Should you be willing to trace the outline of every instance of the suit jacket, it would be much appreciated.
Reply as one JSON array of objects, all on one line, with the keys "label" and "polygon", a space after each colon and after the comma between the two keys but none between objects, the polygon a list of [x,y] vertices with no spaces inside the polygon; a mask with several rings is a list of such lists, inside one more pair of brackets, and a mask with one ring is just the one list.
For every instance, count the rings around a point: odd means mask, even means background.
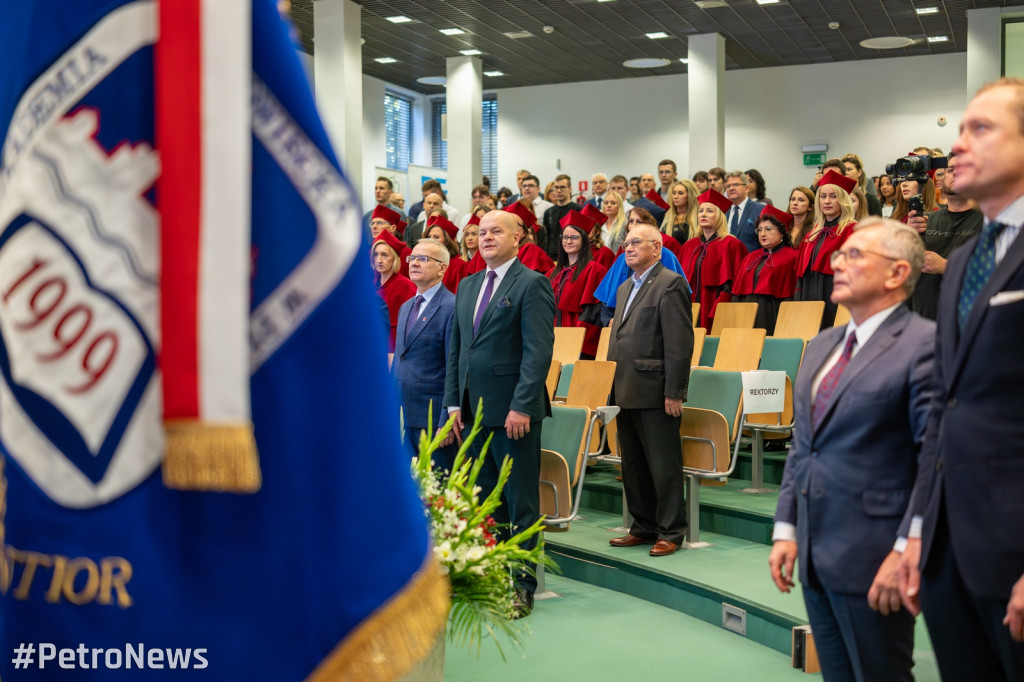
[{"label": "suit jacket", "polygon": [[665,396],[686,400],[693,346],[693,328],[688,285],[683,277],[667,269],[659,262],[650,271],[625,314],[624,310],[633,287],[633,280],[629,277],[618,287],[613,332],[610,339],[608,359],[617,362],[613,387],[613,403],[625,409],[644,409],[663,408]]},{"label": "suit jacket", "polygon": [[417,429],[428,429],[431,425],[428,418],[428,411],[432,410],[433,422],[439,426],[447,422],[447,411],[443,400],[449,344],[454,319],[455,295],[442,285],[429,302],[419,311],[418,320],[406,339],[406,330],[408,319],[415,297],[405,302],[399,310],[395,350],[392,365],[392,372],[400,390],[405,426]]},{"label": "suit jacket", "polygon": [[924,438],[930,404],[933,396],[934,323],[919,317],[901,305],[888,317],[846,366],[817,430],[812,427],[812,382],[824,364],[845,338],[846,326],[827,329],[809,342],[797,378],[794,395],[795,427],[774,520],[796,525],[801,580],[807,584],[808,556],[812,557],[816,576],[825,589],[843,594],[866,594],[878,569],[899,535],[905,535],[910,523],[909,505],[918,469],[918,457]]},{"label": "suit jacket", "polygon": [[726,220],[731,234],[741,241],[749,253],[761,248],[756,233],[757,222],[765,206],[763,203],[748,199],[739,220],[738,230],[733,231],[731,220],[732,208],[726,214]]},{"label": "suit jacket", "polygon": [[486,275],[486,269],[462,280],[458,288],[445,385],[445,405],[458,407],[475,414],[479,399],[483,399],[483,426],[492,427],[504,426],[509,409],[531,416],[531,421],[539,421],[552,413],[545,383],[552,359],[555,309],[552,287],[546,276],[528,269],[517,258],[494,291],[475,335],[473,331],[474,309]]},{"label": "suit jacket", "polygon": [[961,336],[957,327],[957,305],[967,264],[978,238],[971,239],[950,256],[940,293],[938,309],[935,374],[936,392],[922,458],[922,471],[915,493],[915,512],[923,516],[922,544],[922,567],[926,563],[937,529],[940,503],[944,506],[950,541],[961,574],[972,592],[982,597],[1007,600],[1014,582],[1024,574],[1024,415],[1024,357],[1020,347],[1024,332],[1024,300],[1013,295],[993,300],[1001,291],[1024,295],[1024,239],[1017,237],[977,298]]}]

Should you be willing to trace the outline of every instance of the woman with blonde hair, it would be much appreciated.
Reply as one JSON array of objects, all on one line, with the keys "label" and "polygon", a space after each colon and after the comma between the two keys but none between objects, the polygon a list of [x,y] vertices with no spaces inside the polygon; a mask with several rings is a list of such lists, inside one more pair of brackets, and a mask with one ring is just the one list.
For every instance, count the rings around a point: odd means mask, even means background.
[{"label": "woman with blonde hair", "polygon": [[371,251],[371,263],[373,271],[373,281],[379,295],[385,302],[388,310],[390,327],[388,352],[394,352],[399,310],[402,304],[417,293],[415,284],[400,273],[402,261],[398,252],[406,245],[400,243],[389,231],[382,231],[373,243]]},{"label": "woman with blonde hair", "polygon": [[423,238],[432,239],[442,245],[449,254],[450,258],[449,264],[444,274],[442,282],[449,291],[456,293],[459,283],[466,275],[467,262],[461,258],[459,245],[455,240],[457,233],[457,227],[449,220],[440,216],[434,216],[429,219]]},{"label": "woman with blonde hair", "polygon": [[717,303],[731,301],[731,284],[738,274],[742,262],[747,254],[746,248],[737,238],[729,234],[725,216],[732,206],[732,202],[717,190],[709,189],[699,197],[697,223],[701,232],[683,244],[678,257],[692,292],[694,302],[700,303],[699,321],[696,325],[711,331]]},{"label": "woman with blonde hair", "polygon": [[855,222],[850,194],[856,186],[855,180],[831,170],[819,181],[815,202],[814,228],[802,242],[797,261],[797,281],[794,300],[823,301],[825,305],[821,328],[831,327],[834,323],[837,307],[831,300],[834,273],[831,267],[831,253],[839,250],[852,233]]},{"label": "woman with blonde hair", "polygon": [[669,208],[663,220],[661,227],[662,232],[671,236],[680,243],[684,243],[697,235],[697,229],[698,193],[696,185],[690,180],[682,179],[670,185],[668,198]]},{"label": "woman with blonde hair", "polygon": [[856,186],[850,194],[851,203],[855,221],[859,222],[868,216],[867,203],[867,198],[863,189]]},{"label": "woman with blonde hair", "polygon": [[600,210],[609,218],[602,228],[602,239],[605,245],[613,254],[617,253],[628,232],[629,227],[626,213],[623,209],[623,202],[620,196],[615,191],[607,191]]}]

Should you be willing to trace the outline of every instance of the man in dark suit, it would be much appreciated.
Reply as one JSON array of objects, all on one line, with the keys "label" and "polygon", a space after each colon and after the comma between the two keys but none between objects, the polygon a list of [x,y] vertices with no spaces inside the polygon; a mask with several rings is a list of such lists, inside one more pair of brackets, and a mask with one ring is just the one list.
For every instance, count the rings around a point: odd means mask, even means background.
[{"label": "man in dark suit", "polygon": [[915,522],[900,567],[900,593],[909,609],[923,609],[943,680],[1024,680],[1024,420],[1024,355],[1020,352],[1024,329],[1024,242],[1019,235],[1024,219],[1024,120],[1019,102],[1024,98],[1024,79],[1003,79],[981,89],[965,109],[954,149],[955,189],[959,195],[975,199],[986,221],[979,235],[952,253],[946,266],[938,304],[935,379],[936,391],[914,497]]},{"label": "man in dark suit", "polygon": [[[455,417],[455,433],[459,438],[465,425],[473,423],[473,415],[482,399],[482,432],[473,443],[477,453],[489,434],[493,437],[479,481],[484,497],[494,488],[502,460],[508,454],[513,460],[513,469],[495,520],[512,524],[511,534],[528,527],[539,519],[539,484],[541,420],[551,414],[545,383],[552,359],[555,307],[552,286],[546,277],[525,267],[516,257],[524,228],[516,214],[493,210],[482,217],[479,229],[479,250],[487,269],[463,279],[458,288],[445,387],[445,404]],[[516,577],[517,616],[525,616],[531,611],[537,578],[524,574]],[[536,536],[528,547],[536,546]]]},{"label": "man in dark suit", "polygon": [[[410,254],[409,277],[417,286],[417,295],[403,304],[399,311],[392,371],[400,391],[406,432],[405,437],[414,454],[418,453],[421,430],[426,430],[428,437],[433,436],[434,430],[444,425],[448,417],[443,400],[449,344],[454,318],[455,296],[441,283],[450,261],[449,252],[438,242],[429,239],[420,241]],[[456,450],[449,442],[435,453],[433,462],[443,470],[450,470]],[[428,416],[432,412],[433,424]]]},{"label": "man in dark suit", "polygon": [[791,591],[794,561],[799,558],[803,594],[825,680],[913,680],[914,617],[900,606],[895,572],[911,520],[908,511],[933,392],[934,324],[912,313],[905,304],[925,262],[923,244],[915,231],[895,221],[873,218],[863,221],[831,260],[835,275],[832,300],[850,309],[851,323],[823,331],[808,344],[793,393],[796,426],[777,505],[770,563],[772,578],[783,593]]},{"label": "man in dark suit", "polygon": [[622,455],[623,485],[627,504],[634,521],[627,535],[609,540],[612,546],[623,547],[653,544],[650,553],[653,557],[673,554],[684,540],[687,527],[683,498],[684,484],[679,428],[684,402],[686,398],[693,344],[693,330],[689,292],[685,279],[661,265],[661,234],[651,225],[640,225],[630,230],[623,245],[626,262],[634,274],[619,286],[608,359],[616,362],[612,402],[621,408],[617,423]]},{"label": "man in dark suit", "polygon": [[756,230],[757,223],[766,204],[748,199],[747,188],[748,180],[746,174],[740,171],[734,171],[726,174],[724,187],[726,195],[733,204],[733,208],[726,214],[726,218],[730,233],[743,243],[749,253],[761,249]]}]

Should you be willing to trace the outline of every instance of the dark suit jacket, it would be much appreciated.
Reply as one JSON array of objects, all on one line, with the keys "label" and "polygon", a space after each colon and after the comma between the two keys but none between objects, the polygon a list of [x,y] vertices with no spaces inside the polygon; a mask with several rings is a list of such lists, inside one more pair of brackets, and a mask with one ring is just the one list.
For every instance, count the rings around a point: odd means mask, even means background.
[{"label": "dark suit jacket", "polygon": [[726,214],[726,220],[732,234],[743,243],[749,253],[761,248],[756,233],[757,222],[765,206],[763,203],[748,199],[740,218],[738,230],[732,232],[731,221],[732,208]]},{"label": "dark suit jacket", "polygon": [[475,414],[479,399],[483,399],[483,426],[492,427],[504,426],[509,409],[531,416],[531,421],[538,421],[551,414],[545,383],[552,359],[555,307],[552,286],[546,277],[525,267],[517,258],[493,293],[475,336],[473,332],[474,308],[485,279],[486,269],[460,281],[456,299],[455,322],[452,332],[445,387],[445,406],[457,406]]},{"label": "dark suit jacket", "polygon": [[610,340],[608,359],[617,362],[613,387],[613,403],[624,409],[643,409],[664,408],[665,396],[686,400],[693,346],[693,330],[689,292],[685,279],[658,262],[647,276],[623,317],[623,312],[633,287],[633,278],[628,278],[618,288],[613,331]]},{"label": "dark suit jacket", "polygon": [[826,415],[816,430],[812,428],[811,382],[838,345],[844,342],[846,326],[827,329],[809,342],[797,378],[794,397],[796,424],[774,519],[796,525],[801,581],[807,582],[808,553],[812,556],[816,576],[825,589],[842,594],[866,594],[878,569],[899,535],[905,534],[910,522],[909,506],[933,392],[934,324],[900,306],[889,316],[848,364],[830,401]]},{"label": "dark suit jacket", "polygon": [[443,400],[449,344],[454,320],[455,296],[442,285],[429,302],[419,311],[418,319],[406,340],[406,328],[409,314],[415,297],[405,302],[399,310],[395,350],[392,365],[392,373],[398,384],[402,403],[405,426],[416,429],[429,429],[428,410],[432,410],[434,425],[443,425],[447,420],[447,410]]},{"label": "dark suit jacket", "polygon": [[937,529],[940,502],[944,504],[951,546],[961,573],[971,592],[982,597],[1007,600],[1013,585],[1024,573],[1024,391],[1024,353],[1020,350],[1024,333],[1024,300],[992,301],[999,292],[1024,292],[1024,239],[1017,237],[976,300],[961,337],[958,330],[957,305],[966,267],[977,240],[977,236],[952,253],[944,275],[938,306],[935,375],[936,393],[922,457],[922,473],[915,492],[915,512],[924,516],[922,566],[926,564]]}]

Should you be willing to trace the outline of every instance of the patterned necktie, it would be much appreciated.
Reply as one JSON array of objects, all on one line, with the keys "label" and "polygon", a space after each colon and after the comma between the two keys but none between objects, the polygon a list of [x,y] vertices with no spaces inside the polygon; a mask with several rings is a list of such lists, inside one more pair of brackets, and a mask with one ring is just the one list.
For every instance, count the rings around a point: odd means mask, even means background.
[{"label": "patterned necktie", "polygon": [[734,206],[732,219],[730,225],[730,233],[735,235],[738,231],[739,223],[740,211],[738,206]]},{"label": "patterned necktie", "polygon": [[961,288],[957,309],[959,329],[963,331],[976,299],[987,282],[995,268],[996,244],[999,235],[1007,225],[996,222],[991,222],[985,226],[968,262]]},{"label": "patterned necktie", "polygon": [[406,334],[406,338],[408,338],[412,330],[419,315],[420,308],[424,300],[425,300],[423,296],[418,294],[415,298],[407,320]]},{"label": "patterned necktie", "polygon": [[485,310],[489,303],[493,293],[493,285],[498,273],[492,270],[487,272],[487,282],[484,289],[482,298],[474,320],[473,328],[474,336],[477,332]]},{"label": "patterned necktie", "polygon": [[596,208],[601,211],[602,206],[603,198],[599,196],[596,201]]},{"label": "patterned necktie", "polygon": [[831,398],[840,380],[842,374],[851,359],[853,350],[857,342],[856,332],[852,332],[848,337],[842,353],[833,366],[821,380],[812,408],[812,427],[816,429],[824,417]]}]

